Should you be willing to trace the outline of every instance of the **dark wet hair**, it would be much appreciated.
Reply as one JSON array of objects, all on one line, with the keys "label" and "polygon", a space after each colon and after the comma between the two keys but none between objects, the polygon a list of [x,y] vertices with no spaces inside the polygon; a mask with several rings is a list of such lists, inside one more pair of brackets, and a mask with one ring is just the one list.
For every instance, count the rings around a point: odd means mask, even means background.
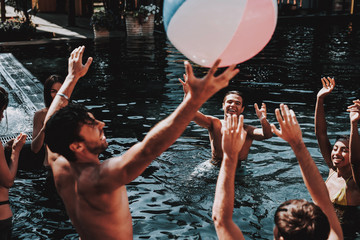
[{"label": "dark wet hair", "polygon": [[330,232],[330,225],[327,216],[323,212],[320,207],[312,203],[305,200],[295,199],[293,200],[289,200],[281,204],[277,209],[275,213],[274,220],[275,224],[278,229],[279,235],[278,237],[281,236],[286,240],[327,240]]},{"label": "dark wet hair", "polygon": [[71,151],[69,147],[71,143],[83,141],[83,139],[79,135],[82,126],[86,124],[90,124],[91,125],[96,124],[94,119],[90,117],[87,110],[84,106],[77,104],[70,104],[65,107],[61,109],[52,116],[47,122],[45,128],[45,137],[44,141],[48,146],[52,152],[57,153],[64,156],[68,161],[76,161],[75,154]]},{"label": "dark wet hair", "polygon": [[[0,87],[0,109],[6,109],[8,106],[9,102],[9,98],[8,93],[4,88]],[[5,132],[7,132],[8,128],[8,121],[6,111],[4,115],[5,115],[6,128]]]},{"label": "dark wet hair", "polygon": [[58,75],[50,75],[46,80],[44,84],[44,102],[46,107],[49,108],[52,102],[51,91],[52,86],[56,83],[60,83],[63,84],[64,80],[63,78]]},{"label": "dark wet hair", "polygon": [[336,142],[339,141],[347,141],[349,144],[350,140],[350,135],[337,135],[336,138]]},{"label": "dark wet hair", "polygon": [[4,88],[0,87],[0,109],[1,109],[5,107],[5,109],[7,108],[9,101],[8,93]]},{"label": "dark wet hair", "polygon": [[242,106],[245,106],[245,100],[244,93],[238,91],[234,91],[234,90],[232,91],[228,91],[225,95],[223,99],[223,103],[225,103],[225,100],[228,95],[234,94],[240,96],[242,99]]}]

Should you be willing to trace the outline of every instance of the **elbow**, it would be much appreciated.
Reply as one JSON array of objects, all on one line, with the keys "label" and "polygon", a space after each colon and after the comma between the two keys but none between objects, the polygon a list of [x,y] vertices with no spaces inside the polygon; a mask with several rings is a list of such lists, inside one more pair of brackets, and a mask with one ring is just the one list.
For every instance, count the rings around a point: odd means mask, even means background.
[{"label": "elbow", "polygon": [[269,139],[273,137],[273,133],[271,131],[269,132],[264,134],[264,139]]},{"label": "elbow", "polygon": [[35,146],[34,147],[32,143],[31,145],[31,151],[34,153],[38,153],[39,152],[39,148],[38,150]]},{"label": "elbow", "polygon": [[40,147],[35,144],[34,143],[33,141],[31,144],[31,151],[36,154],[37,153],[40,151],[42,146],[40,146]]},{"label": "elbow", "polygon": [[212,214],[212,218],[214,225],[216,229],[224,228],[225,226],[226,221],[226,217],[224,215],[221,211],[221,210],[217,208],[213,208]]}]

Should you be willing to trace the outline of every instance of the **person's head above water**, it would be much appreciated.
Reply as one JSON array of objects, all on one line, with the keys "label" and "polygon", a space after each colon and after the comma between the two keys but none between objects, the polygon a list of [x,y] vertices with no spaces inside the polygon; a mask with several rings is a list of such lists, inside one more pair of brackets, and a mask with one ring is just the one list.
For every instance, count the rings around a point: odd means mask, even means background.
[{"label": "person's head above water", "polygon": [[50,75],[46,80],[44,84],[44,100],[46,108],[49,108],[51,104],[53,99],[60,88],[64,81],[64,79],[58,75]]},{"label": "person's head above water", "polygon": [[76,153],[85,152],[97,156],[106,149],[108,145],[103,132],[104,123],[95,119],[92,114],[88,112],[86,108],[80,105],[70,104],[69,105],[61,109],[57,112],[47,121],[45,129],[45,139],[44,141],[48,146],[52,152],[62,155],[69,161],[77,161]]},{"label": "person's head above water", "polygon": [[245,105],[245,101],[243,93],[242,93],[238,91],[230,91],[226,93],[224,98],[223,101],[223,107],[224,113],[225,115],[230,114],[235,114],[238,116],[244,111]]},{"label": "person's head above water", "polygon": [[289,200],[281,204],[277,209],[275,213],[274,220],[275,225],[274,230],[274,239],[279,240],[327,240],[330,232],[330,225],[327,217],[324,213],[319,206],[305,200],[301,200],[293,199],[294,200]]},{"label": "person's head above water", "polygon": [[331,160],[334,167],[337,168],[345,167],[349,166],[350,162],[350,158],[349,147],[350,136],[346,135],[340,135],[338,136],[337,136],[335,144],[333,146],[331,153]]},{"label": "person's head above water", "polygon": [[8,94],[6,90],[4,88],[0,87],[0,122],[4,116],[4,114],[3,114],[8,105],[9,101]]}]

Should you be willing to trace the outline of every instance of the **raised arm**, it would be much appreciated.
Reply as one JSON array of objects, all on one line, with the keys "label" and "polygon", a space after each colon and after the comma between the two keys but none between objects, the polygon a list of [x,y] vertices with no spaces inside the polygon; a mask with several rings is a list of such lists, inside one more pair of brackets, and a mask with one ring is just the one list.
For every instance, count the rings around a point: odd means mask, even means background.
[{"label": "raised arm", "polygon": [[234,65],[231,66],[220,75],[216,77],[214,75],[221,60],[217,60],[205,77],[201,79],[194,76],[191,65],[185,61],[185,67],[188,77],[189,87],[189,91],[182,103],[178,106],[176,110],[165,119],[158,123],[145,137],[143,141],[130,148],[123,156],[111,159],[105,162],[102,166],[103,171],[99,174],[104,177],[104,183],[114,183],[111,185],[104,185],[110,189],[123,185],[128,183],[140,175],[152,161],[174,143],[176,139],[180,136],[203,103],[219,90],[227,86],[231,78],[235,76],[238,72]]},{"label": "raised arm", "polygon": [[222,140],[222,146],[224,154],[217,182],[214,203],[212,211],[212,216],[217,234],[219,239],[245,239],[239,227],[234,222],[232,218],[233,217],[234,199],[234,185],[235,175],[238,159],[238,155],[246,139],[246,132],[243,128],[243,116],[241,115],[238,122],[237,115],[233,115],[226,118]]},{"label": "raised arm", "polygon": [[84,66],[82,63],[83,59],[83,55],[85,48],[83,45],[73,50],[68,60],[68,74],[64,81],[64,82],[53,100],[46,115],[44,122],[44,127],[48,119],[57,111],[67,105],[76,84],[80,78],[84,76],[87,72],[93,60],[90,56]]},{"label": "raised arm", "polygon": [[256,102],[254,105],[254,106],[256,113],[256,114],[260,121],[262,128],[255,128],[255,126],[252,130],[248,131],[248,136],[255,140],[262,140],[271,138],[273,134],[272,135],[271,127],[267,119],[266,103],[262,103],[262,105],[260,109],[259,108]]},{"label": "raised arm", "polygon": [[[220,119],[207,115],[204,114],[199,111],[197,111],[193,119],[194,122],[200,126],[209,130],[210,132],[213,128],[213,125],[214,121],[218,121]],[[184,99],[185,99],[188,92],[189,91],[188,78],[186,74],[184,74],[184,82],[183,80],[179,78],[179,80],[183,87],[184,95]]]},{"label": "raised arm", "polygon": [[13,184],[15,179],[18,166],[18,163],[20,152],[22,148],[25,143],[27,135],[21,132],[13,142],[12,147],[12,151],[10,159],[10,165],[8,166],[5,158],[4,149],[1,143],[0,141],[0,185],[6,188],[10,188]]},{"label": "raised arm", "polygon": [[329,168],[334,168],[331,159],[331,155],[332,147],[329,140],[327,133],[327,125],[325,117],[324,104],[324,99],[327,95],[331,93],[335,86],[335,80],[329,77],[325,78],[325,77],[321,79],[323,87],[317,94],[317,98],[315,110],[315,132],[318,142],[319,147],[323,157]]},{"label": "raised arm", "polygon": [[[44,130],[46,123],[55,112],[64,107],[68,104],[70,98],[74,88],[79,79],[84,76],[87,72],[93,60],[90,56],[84,66],[82,63],[83,59],[83,55],[85,48],[84,46],[80,46],[72,51],[68,60],[68,74],[64,81],[64,82],[56,95],[53,100],[45,117],[43,128],[42,127],[41,131],[45,131]],[[47,148],[48,156],[49,160],[52,159],[56,159],[52,156],[55,155]],[[49,165],[52,165],[53,161],[49,161]]]},{"label": "raised arm", "polygon": [[303,179],[306,186],[315,204],[319,206],[327,217],[330,224],[330,230],[329,239],[343,239],[343,236],[341,227],[333,206],[329,197],[328,191],[316,165],[305,145],[302,138],[302,133],[294,112],[285,105],[280,104],[281,114],[279,109],[276,109],[275,114],[280,126],[280,131],[272,124],[272,129],[275,134],[289,143],[299,163]]},{"label": "raised arm", "polygon": [[360,118],[360,100],[355,100],[353,105],[349,106],[347,111],[351,112],[350,113],[350,121],[351,125],[350,136],[350,144],[349,142],[350,150],[350,161],[352,169],[352,172],[353,178],[358,187],[360,188],[360,139],[358,131],[358,122]]}]

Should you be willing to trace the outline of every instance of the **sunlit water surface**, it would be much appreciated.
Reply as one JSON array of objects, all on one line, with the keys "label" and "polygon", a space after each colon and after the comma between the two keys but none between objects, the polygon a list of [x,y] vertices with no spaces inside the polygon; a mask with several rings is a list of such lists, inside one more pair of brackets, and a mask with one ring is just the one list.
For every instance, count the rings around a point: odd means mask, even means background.
[{"label": "sunlit water surface", "polygon": [[[1,52],[11,52],[34,75],[43,82],[48,75],[56,73],[65,76],[67,72],[67,59],[71,50],[83,43],[86,47],[85,57],[92,56],[94,61],[87,75],[80,80],[73,95],[73,99],[87,106],[97,118],[105,122],[109,147],[100,159],[122,154],[135,143],[141,140],[154,125],[173,111],[183,99],[183,90],[177,79],[184,73],[183,62],[185,58],[167,41],[165,35],[158,34],[153,38],[122,38],[94,42],[90,40],[84,41],[59,42],[51,44],[9,47],[0,47]],[[320,77],[333,76],[336,80],[336,88],[326,101],[326,111],[329,134],[333,144],[336,135],[349,133],[349,118],[346,109],[353,99],[359,98],[360,74],[360,32],[358,24],[345,23],[336,25],[322,24],[291,24],[279,23],[272,39],[265,49],[254,58],[239,65],[241,71],[231,82],[229,87],[214,96],[200,109],[203,113],[222,118],[221,104],[225,91],[235,89],[246,93],[245,123],[260,127],[252,104],[264,102],[267,106],[269,122],[276,123],[274,111],[280,103],[286,103],[295,111],[302,128],[304,140],[322,175],[326,179],[328,169],[321,156],[314,133],[314,109],[317,91],[321,88]],[[181,137],[164,153],[153,162],[142,175],[127,186],[131,211],[133,219],[134,239],[217,239],[211,217],[216,181],[219,169],[208,164],[211,154],[207,131],[192,122]],[[311,199],[302,181],[297,162],[291,149],[283,140],[275,137],[265,141],[254,142],[247,160],[238,171],[236,176],[234,220],[243,231],[247,239],[272,239],[273,215],[278,205],[287,199],[298,198]],[[67,216],[60,200],[47,187],[45,170],[26,171],[20,170],[15,185],[11,188],[10,197],[14,214],[14,239],[77,239],[78,237]],[[356,223],[346,231],[347,239],[360,239],[359,221],[353,213],[347,219]],[[203,76],[207,69],[194,66],[196,76]]]}]

